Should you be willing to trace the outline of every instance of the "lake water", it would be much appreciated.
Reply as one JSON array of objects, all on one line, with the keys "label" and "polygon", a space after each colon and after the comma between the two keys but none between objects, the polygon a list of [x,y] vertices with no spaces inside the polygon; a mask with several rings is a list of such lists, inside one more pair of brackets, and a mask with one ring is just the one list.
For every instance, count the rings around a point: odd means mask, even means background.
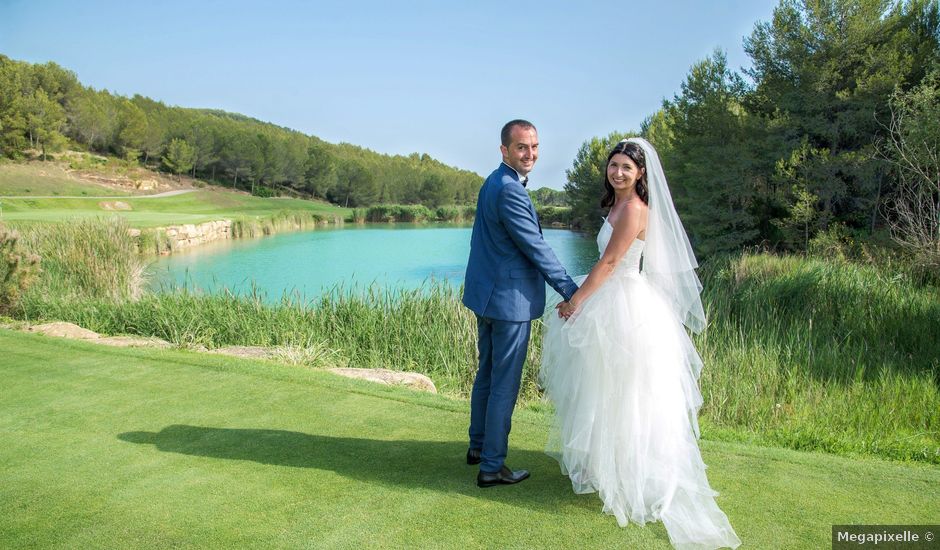
[{"label": "lake water", "polygon": [[[230,240],[206,245],[158,259],[148,269],[151,288],[156,290],[176,286],[185,286],[213,293],[225,288],[237,293],[247,293],[254,287],[264,292],[268,300],[277,300],[285,293],[299,292],[307,300],[333,288],[367,287],[374,284],[384,287],[418,288],[430,281],[445,281],[456,286],[462,283],[468,257],[471,227],[394,225],[370,225],[287,233],[258,239]],[[545,229],[543,236],[572,275],[586,273],[597,259],[595,240],[567,230]]]}]

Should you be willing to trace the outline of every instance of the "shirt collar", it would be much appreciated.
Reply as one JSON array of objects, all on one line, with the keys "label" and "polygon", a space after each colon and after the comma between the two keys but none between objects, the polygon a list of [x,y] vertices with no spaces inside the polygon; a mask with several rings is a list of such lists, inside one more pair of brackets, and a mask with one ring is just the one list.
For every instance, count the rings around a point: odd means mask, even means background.
[{"label": "shirt collar", "polygon": [[524,187],[528,184],[528,176],[523,177],[512,167],[505,162],[501,162],[504,165],[515,174],[517,178]]}]

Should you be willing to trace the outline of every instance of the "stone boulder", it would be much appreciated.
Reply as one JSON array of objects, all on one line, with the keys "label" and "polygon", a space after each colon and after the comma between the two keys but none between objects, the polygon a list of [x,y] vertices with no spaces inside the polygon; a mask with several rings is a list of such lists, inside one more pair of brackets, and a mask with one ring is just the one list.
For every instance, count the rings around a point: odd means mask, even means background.
[{"label": "stone boulder", "polygon": [[366,380],[387,385],[398,385],[432,393],[437,393],[436,387],[431,379],[423,374],[408,372],[403,372],[386,369],[348,368],[332,368],[328,371],[341,376]]},{"label": "stone boulder", "polygon": [[85,329],[75,324],[66,322],[55,322],[38,325],[34,325],[28,328],[28,331],[49,336],[88,340],[96,340],[101,337],[98,333]]},{"label": "stone boulder", "polygon": [[243,358],[254,359],[262,359],[273,360],[277,359],[277,353],[275,349],[256,346],[227,346],[210,350],[209,353],[219,354]]},{"label": "stone boulder", "polygon": [[139,347],[166,348],[174,347],[168,342],[159,338],[151,337],[125,336],[112,336],[110,337],[101,337],[95,340],[95,343],[117,347]]}]

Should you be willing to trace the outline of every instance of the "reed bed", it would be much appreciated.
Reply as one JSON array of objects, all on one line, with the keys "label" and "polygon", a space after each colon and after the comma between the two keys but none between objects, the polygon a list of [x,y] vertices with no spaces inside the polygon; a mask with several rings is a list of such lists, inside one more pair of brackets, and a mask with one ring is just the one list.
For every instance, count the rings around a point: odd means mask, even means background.
[{"label": "reed bed", "polygon": [[402,222],[421,223],[433,221],[460,223],[474,220],[475,207],[470,205],[456,205],[442,206],[432,209],[420,204],[414,205],[382,204],[364,208],[354,209],[352,216],[357,223],[371,222],[376,223],[387,223]]},{"label": "reed bed", "polygon": [[339,216],[332,216],[332,220],[327,216],[321,214],[301,211],[287,210],[267,216],[247,217],[243,216],[232,220],[232,238],[251,238],[270,235],[280,232],[310,229],[330,223],[339,226],[343,224],[343,218]]},{"label": "reed bed", "polygon": [[138,246],[137,240],[130,235],[128,223],[123,218],[116,216],[109,219],[78,219],[66,224],[49,225],[43,224],[21,224],[17,227],[27,248],[40,257],[41,275],[38,282],[26,293],[26,298],[70,302],[87,299],[104,299],[119,302],[138,298],[142,293],[145,262],[137,252]]},{"label": "reed bed", "polygon": [[709,265],[703,274],[709,328],[695,340],[706,366],[700,383],[706,400],[701,413],[716,438],[730,429],[730,437],[786,446],[845,454],[859,453],[940,463],[940,288],[918,284],[916,277],[902,269],[888,270],[844,261],[764,254],[746,254]]}]

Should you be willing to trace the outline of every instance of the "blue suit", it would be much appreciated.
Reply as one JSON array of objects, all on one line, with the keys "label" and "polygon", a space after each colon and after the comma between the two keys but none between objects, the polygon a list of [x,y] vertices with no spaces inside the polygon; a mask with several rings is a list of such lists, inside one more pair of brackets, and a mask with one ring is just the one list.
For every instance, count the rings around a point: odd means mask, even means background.
[{"label": "blue suit", "polygon": [[544,313],[546,282],[568,301],[578,288],[544,240],[534,207],[515,170],[503,163],[486,180],[479,193],[462,303],[477,314],[479,365],[471,396],[470,448],[482,450],[480,471],[494,473],[502,469],[507,452],[512,412],[517,399],[530,335],[531,321]]}]

